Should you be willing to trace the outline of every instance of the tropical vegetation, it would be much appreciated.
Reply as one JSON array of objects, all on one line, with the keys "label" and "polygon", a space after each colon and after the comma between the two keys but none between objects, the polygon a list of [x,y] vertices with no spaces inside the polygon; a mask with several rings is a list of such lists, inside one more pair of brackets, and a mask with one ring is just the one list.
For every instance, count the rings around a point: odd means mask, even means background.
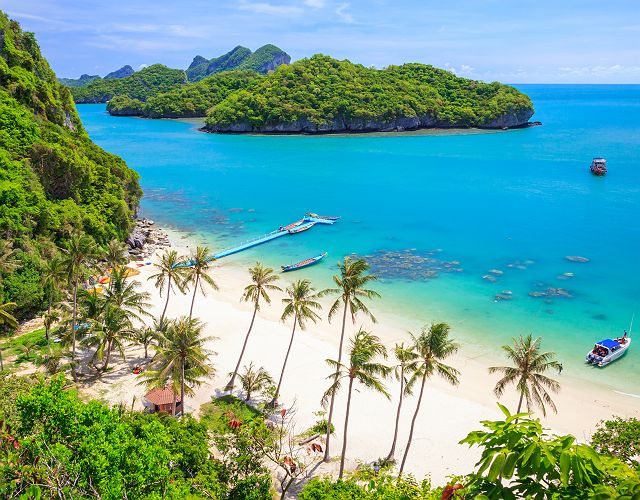
[{"label": "tropical vegetation", "polygon": [[[443,127],[496,127],[522,125],[533,113],[533,107],[529,97],[512,87],[498,83],[485,83],[459,77],[448,71],[417,63],[389,67],[379,70],[321,55],[316,55],[281,67],[249,89],[234,92],[210,110],[206,119],[206,128],[215,131],[309,132],[366,131],[396,128]],[[514,118],[511,124],[504,117]]]}]

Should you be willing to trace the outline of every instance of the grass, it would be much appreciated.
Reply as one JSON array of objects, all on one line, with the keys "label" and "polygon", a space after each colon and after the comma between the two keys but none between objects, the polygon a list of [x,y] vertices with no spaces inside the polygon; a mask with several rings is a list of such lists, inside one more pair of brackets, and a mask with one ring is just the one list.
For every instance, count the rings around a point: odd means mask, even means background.
[{"label": "grass", "polygon": [[226,433],[229,429],[228,423],[232,413],[234,418],[242,422],[263,416],[262,412],[232,395],[227,395],[217,398],[213,398],[210,403],[206,403],[201,406],[201,421],[205,423],[212,432],[219,433]]},{"label": "grass", "polygon": [[22,335],[9,338],[0,344],[0,348],[5,356],[16,356],[15,364],[20,364],[26,362],[34,362],[40,355],[45,353],[47,349],[47,344],[44,328],[40,328]]}]

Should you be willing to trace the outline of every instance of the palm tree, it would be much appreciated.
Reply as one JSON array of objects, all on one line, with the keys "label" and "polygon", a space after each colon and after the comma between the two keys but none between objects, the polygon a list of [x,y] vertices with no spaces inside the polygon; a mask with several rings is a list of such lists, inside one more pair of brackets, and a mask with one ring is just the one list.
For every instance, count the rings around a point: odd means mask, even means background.
[{"label": "palm tree", "polygon": [[[8,302],[0,305],[0,326],[5,326],[13,329],[18,328],[18,321],[11,313],[16,306],[16,303],[12,302]],[[3,371],[3,361],[0,347],[0,371]]]},{"label": "palm tree", "polygon": [[43,268],[41,272],[41,283],[48,295],[48,302],[47,311],[44,316],[45,335],[49,351],[51,350],[50,341],[50,329],[52,325],[57,319],[57,315],[52,312],[54,298],[65,270],[63,261],[61,257],[57,255],[50,259],[46,259],[43,264]]},{"label": "palm tree", "polygon": [[276,406],[285,370],[295,335],[297,325],[304,331],[308,320],[315,322],[321,317],[314,311],[321,309],[321,305],[314,300],[318,297],[310,281],[306,279],[296,280],[285,290],[289,297],[282,300],[285,306],[281,319],[283,321],[293,315],[293,325],[291,337],[275,393],[270,406]]},{"label": "palm tree", "polygon": [[10,273],[18,267],[15,261],[16,255],[16,251],[13,247],[13,243],[8,240],[0,240],[0,273],[6,274]]},{"label": "palm tree", "polygon": [[365,387],[377,391],[389,399],[390,396],[381,380],[389,375],[391,368],[375,361],[377,357],[387,358],[387,352],[377,336],[360,329],[351,340],[351,346],[349,352],[349,364],[345,365],[335,360],[327,360],[327,362],[336,372],[328,377],[334,381],[324,395],[322,402],[324,406],[337,392],[341,385],[342,379],[348,379],[348,390],[343,437],[343,445],[339,473],[339,480],[343,477],[344,466],[347,444],[349,416],[354,382],[357,381]]},{"label": "palm tree", "polygon": [[97,256],[97,248],[94,241],[90,236],[83,234],[75,233],[70,236],[63,251],[63,264],[66,270],[67,279],[69,284],[72,288],[72,317],[71,326],[72,346],[71,367],[74,380],[77,378],[76,373],[75,359],[76,343],[77,309],[78,302],[77,301],[78,288],[80,284],[85,278],[88,273],[88,263]]},{"label": "palm tree", "polygon": [[150,298],[150,294],[146,292],[138,292],[136,289],[142,284],[136,280],[128,280],[129,267],[121,267],[113,269],[111,274],[110,287],[104,294],[106,302],[112,304],[124,310],[128,316],[142,322],[142,316],[151,316],[150,312],[151,304],[147,302]]},{"label": "palm tree", "polygon": [[264,267],[258,262],[248,270],[251,277],[252,283],[246,286],[240,301],[253,303],[254,307],[253,313],[250,325],[244,341],[243,346],[234,371],[230,374],[231,378],[225,389],[232,390],[234,386],[234,382],[240,366],[257,313],[260,307],[260,298],[269,304],[272,303],[268,291],[282,291],[281,288],[274,284],[279,278],[274,272],[273,269]]},{"label": "palm tree", "polygon": [[425,325],[422,329],[421,334],[417,337],[411,334],[413,344],[412,348],[418,359],[416,368],[407,385],[411,386],[420,379],[420,392],[411,424],[409,436],[399,471],[399,476],[403,472],[413,436],[416,421],[422,401],[426,380],[435,373],[454,386],[459,383],[459,371],[452,367],[444,364],[443,360],[455,353],[459,348],[458,344],[449,338],[450,326],[445,323],[432,324],[428,329]]},{"label": "palm tree", "polygon": [[[349,311],[353,323],[355,323],[357,313],[361,312],[370,318],[375,323],[375,318],[362,300],[381,297],[377,292],[366,288],[369,283],[378,279],[375,275],[365,274],[370,268],[364,259],[353,260],[347,255],[343,261],[338,263],[339,274],[332,277],[337,287],[323,290],[320,295],[339,295],[331,306],[328,316],[330,322],[342,305],[343,309],[342,324],[337,363],[341,363],[344,337],[347,315]],[[330,457],[329,447],[335,395],[331,395],[327,425],[325,451],[323,460],[328,461]]]},{"label": "palm tree", "polygon": [[164,326],[164,320],[168,305],[170,295],[174,286],[182,293],[184,293],[184,288],[183,281],[186,268],[184,265],[184,257],[179,257],[177,251],[169,250],[162,255],[160,263],[154,264],[158,272],[148,278],[155,280],[155,287],[159,288],[161,297],[166,285],[167,295],[164,307],[159,320],[159,330],[163,330]]},{"label": "palm tree", "polygon": [[126,244],[116,239],[111,239],[107,244],[105,249],[104,258],[108,266],[113,270],[122,265],[127,263],[127,258],[125,254],[128,248]]},{"label": "palm tree", "polygon": [[125,359],[124,344],[124,340],[130,337],[133,332],[133,326],[125,311],[115,305],[107,303],[107,304],[100,319],[93,324],[89,330],[89,335],[83,343],[89,347],[97,347],[93,358],[103,362],[99,370],[103,372],[107,370],[111,354],[115,348],[123,360]]},{"label": "palm tree", "polygon": [[156,358],[156,369],[146,372],[145,378],[150,386],[164,386],[170,382],[174,388],[179,383],[183,414],[185,406],[184,398],[186,393],[193,394],[193,387],[201,384],[203,378],[214,374],[214,369],[207,363],[209,355],[216,354],[205,349],[205,343],[215,339],[215,337],[203,337],[204,325],[196,318],[183,317],[178,320],[168,322],[163,332],[160,332]]},{"label": "palm tree", "polygon": [[558,412],[547,390],[557,393],[561,384],[543,374],[551,369],[561,370],[561,365],[555,358],[556,354],[552,352],[541,352],[540,348],[542,337],[533,340],[531,333],[526,337],[513,338],[514,346],[506,345],[502,347],[509,359],[513,362],[514,366],[489,367],[489,373],[502,373],[503,377],[497,382],[494,391],[495,395],[500,398],[508,384],[515,384],[520,395],[516,413],[520,413],[523,401],[526,398],[527,408],[530,413],[534,406],[538,406],[546,417],[545,403],[551,407],[553,411]]},{"label": "palm tree", "polygon": [[[246,364],[244,368],[244,373],[239,373],[237,374],[245,394],[245,401],[249,401],[253,392],[262,391],[274,385],[274,381],[270,374],[262,367],[255,369],[252,361],[247,368]],[[233,372],[228,374],[232,376]]]},{"label": "palm tree", "polygon": [[394,350],[394,355],[397,362],[394,371],[395,377],[400,383],[399,400],[397,410],[393,440],[390,451],[386,458],[388,462],[394,461],[394,457],[397,440],[401,411],[404,395],[412,395],[412,385],[415,380],[411,377],[418,367],[417,354],[410,348],[406,348],[403,342],[395,345]]},{"label": "palm tree", "polygon": [[157,340],[158,336],[158,330],[151,327],[144,326],[139,328],[134,331],[131,338],[135,343],[144,346],[144,358],[147,359],[148,357],[148,347],[153,344],[153,342]]},{"label": "palm tree", "polygon": [[214,290],[218,290],[218,287],[214,280],[209,274],[212,268],[213,257],[209,252],[209,248],[198,246],[195,251],[190,257],[189,264],[185,269],[185,286],[194,285],[193,294],[189,314],[189,319],[191,319],[196,295],[199,289],[205,297],[206,294],[204,284],[211,286]]}]

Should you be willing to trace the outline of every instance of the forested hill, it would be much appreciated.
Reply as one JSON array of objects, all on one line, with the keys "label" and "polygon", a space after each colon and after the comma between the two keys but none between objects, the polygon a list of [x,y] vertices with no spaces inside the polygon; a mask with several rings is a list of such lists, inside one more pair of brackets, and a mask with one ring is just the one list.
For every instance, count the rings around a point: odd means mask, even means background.
[{"label": "forested hill", "polygon": [[451,72],[420,64],[407,64],[378,70],[351,63],[347,60],[339,61],[323,55],[317,55],[279,68],[250,88],[232,93],[208,112],[205,130],[215,132],[311,133],[387,131],[437,127],[471,127],[494,128],[525,126],[533,113],[533,106],[528,96],[509,86],[498,83],[485,83],[458,77]]},{"label": "forested hill", "polygon": [[184,70],[172,69],[160,64],[155,64],[123,78],[108,78],[96,80],[84,86],[71,88],[72,95],[76,103],[103,103],[117,95],[127,96],[134,99],[146,100],[151,96],[162,92],[166,92],[185,84],[187,80]]},{"label": "forested hill", "polygon": [[3,302],[14,301],[18,303],[17,316],[23,316],[41,307],[44,293],[39,283],[39,274],[55,243],[60,245],[74,230],[84,231],[101,244],[115,237],[125,239],[132,224],[132,214],[137,208],[141,194],[137,174],[128,168],[122,159],[104,151],[90,140],[77,114],[69,90],[61,85],[41,53],[33,34],[22,32],[19,25],[0,11],[0,245],[13,244],[18,256],[18,267],[1,279],[0,298]]}]

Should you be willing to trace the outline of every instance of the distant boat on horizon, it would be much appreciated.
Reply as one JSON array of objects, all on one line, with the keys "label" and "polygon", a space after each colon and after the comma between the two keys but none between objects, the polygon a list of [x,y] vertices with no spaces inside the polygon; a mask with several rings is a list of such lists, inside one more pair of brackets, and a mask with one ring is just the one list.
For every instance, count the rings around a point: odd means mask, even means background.
[{"label": "distant boat on horizon", "polygon": [[593,158],[590,168],[592,174],[598,176],[604,176],[607,172],[606,159],[601,157]]}]

